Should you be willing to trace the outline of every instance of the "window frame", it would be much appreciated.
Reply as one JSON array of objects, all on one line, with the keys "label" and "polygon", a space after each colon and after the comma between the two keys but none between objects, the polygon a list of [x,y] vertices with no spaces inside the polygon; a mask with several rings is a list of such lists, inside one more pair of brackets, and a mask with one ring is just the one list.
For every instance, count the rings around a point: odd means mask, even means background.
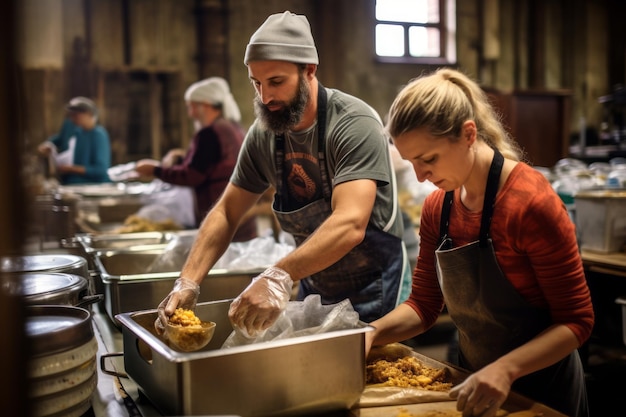
[{"label": "window frame", "polygon": [[[385,63],[418,64],[437,65],[447,65],[454,64],[456,60],[456,52],[451,54],[450,46],[456,47],[456,40],[451,46],[449,40],[449,34],[451,30],[450,13],[450,3],[456,0],[438,0],[439,6],[439,23],[420,23],[380,20],[378,20],[374,14],[374,45],[376,45],[376,26],[380,24],[387,24],[391,25],[402,26],[404,31],[404,55],[399,57],[395,56],[381,56],[376,53],[376,48],[374,48],[374,54],[376,62]],[[439,30],[440,54],[438,57],[417,57],[409,55],[409,27],[437,28]],[[374,13],[376,8],[374,6]]]}]

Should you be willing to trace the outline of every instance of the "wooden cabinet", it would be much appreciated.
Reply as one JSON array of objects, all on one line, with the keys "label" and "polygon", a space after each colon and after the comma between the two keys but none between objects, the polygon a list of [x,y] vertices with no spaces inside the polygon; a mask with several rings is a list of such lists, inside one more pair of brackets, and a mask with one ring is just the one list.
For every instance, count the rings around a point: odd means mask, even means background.
[{"label": "wooden cabinet", "polygon": [[571,115],[571,92],[567,90],[548,91],[520,90],[505,92],[484,88],[493,104],[502,114],[504,123],[513,137],[524,150],[526,160],[534,166],[552,167],[560,159],[567,157],[569,153],[570,123]]}]

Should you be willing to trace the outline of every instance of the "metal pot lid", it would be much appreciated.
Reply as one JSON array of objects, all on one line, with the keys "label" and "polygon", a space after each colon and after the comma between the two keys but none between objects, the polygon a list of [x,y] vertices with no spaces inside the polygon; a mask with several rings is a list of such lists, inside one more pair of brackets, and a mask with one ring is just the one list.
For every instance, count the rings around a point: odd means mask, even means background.
[{"label": "metal pot lid", "polygon": [[63,269],[86,265],[86,260],[79,256],[67,254],[32,254],[34,255],[10,256],[4,256],[0,258],[0,271],[8,273],[18,272],[32,272],[55,271],[62,271]]},{"label": "metal pot lid", "polygon": [[20,288],[10,288],[9,290],[15,295],[20,295],[28,299],[36,299],[53,297],[61,294],[76,293],[80,294],[80,292],[85,291],[88,287],[88,281],[83,277],[78,275],[56,272],[50,272],[46,273],[28,273],[20,274],[19,284]]},{"label": "metal pot lid", "polygon": [[27,311],[25,323],[25,332],[30,341],[33,355],[50,354],[71,349],[89,342],[94,336],[90,312],[84,308],[64,305],[36,305],[27,307]]}]

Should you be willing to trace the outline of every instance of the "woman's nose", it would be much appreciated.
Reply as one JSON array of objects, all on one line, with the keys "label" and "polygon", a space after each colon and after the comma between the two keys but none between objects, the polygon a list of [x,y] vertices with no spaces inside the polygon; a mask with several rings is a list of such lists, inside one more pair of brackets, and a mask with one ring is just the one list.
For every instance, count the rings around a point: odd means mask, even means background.
[{"label": "woman's nose", "polygon": [[417,165],[414,165],[414,170],[416,174],[417,178],[419,182],[423,182],[427,180],[430,176],[431,174],[429,170],[425,169],[422,168]]}]

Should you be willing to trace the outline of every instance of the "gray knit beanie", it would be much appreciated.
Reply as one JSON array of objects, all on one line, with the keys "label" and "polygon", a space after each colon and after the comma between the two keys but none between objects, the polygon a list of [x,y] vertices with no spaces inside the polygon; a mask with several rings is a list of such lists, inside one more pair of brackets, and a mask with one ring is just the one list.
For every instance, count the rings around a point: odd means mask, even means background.
[{"label": "gray knit beanie", "polygon": [[251,37],[245,53],[244,62],[247,66],[250,61],[273,60],[287,61],[292,63],[315,64],[319,63],[317,51],[308,20],[305,16],[286,11],[282,13],[270,15]]}]

